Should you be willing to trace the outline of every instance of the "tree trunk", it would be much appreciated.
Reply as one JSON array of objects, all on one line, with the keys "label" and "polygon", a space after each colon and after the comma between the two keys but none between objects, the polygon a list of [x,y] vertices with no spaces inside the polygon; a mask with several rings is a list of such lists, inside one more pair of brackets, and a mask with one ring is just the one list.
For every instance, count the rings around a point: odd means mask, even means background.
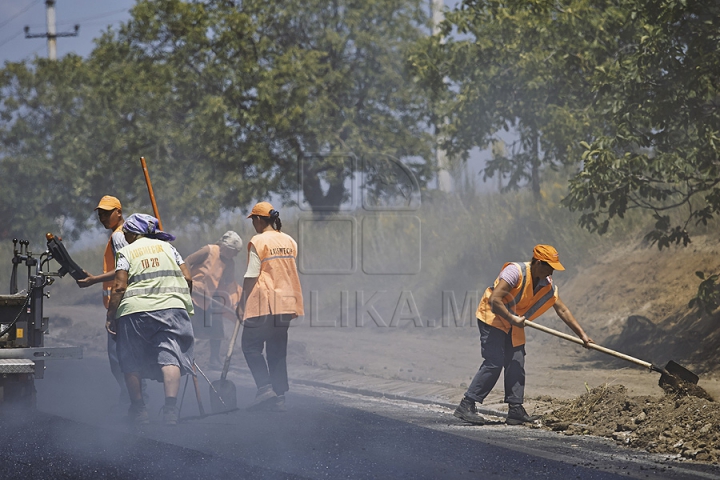
[{"label": "tree trunk", "polygon": [[305,199],[310,206],[313,212],[326,213],[334,213],[339,211],[340,207],[346,196],[346,192],[344,184],[345,178],[342,166],[333,170],[335,174],[330,176],[335,180],[330,182],[326,193],[323,192],[320,176],[321,172],[306,165],[303,172],[302,188]]},{"label": "tree trunk", "polygon": [[532,162],[531,181],[531,186],[533,194],[533,198],[537,201],[541,200],[540,183],[540,170],[539,147],[539,135],[537,129],[533,127],[532,131],[533,149],[531,161]]}]

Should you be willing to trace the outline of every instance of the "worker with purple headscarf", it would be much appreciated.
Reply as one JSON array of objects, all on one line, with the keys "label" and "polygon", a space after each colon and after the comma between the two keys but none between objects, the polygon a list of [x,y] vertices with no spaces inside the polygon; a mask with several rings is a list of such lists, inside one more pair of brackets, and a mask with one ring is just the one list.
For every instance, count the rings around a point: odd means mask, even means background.
[{"label": "worker with purple headscarf", "polygon": [[176,238],[172,235],[158,229],[158,221],[154,216],[143,214],[133,214],[124,221],[123,230],[128,245],[117,252],[116,271],[107,318],[107,330],[116,336],[119,361],[131,401],[129,416],[132,422],[139,425],[149,423],[149,417],[142,397],[141,378],[149,378],[163,382],[165,391],[164,422],[169,425],[176,425],[178,421],[177,397],[181,376],[187,374],[193,374],[194,342],[192,325],[189,315],[193,313],[191,297],[191,276],[181,256],[169,242]]}]

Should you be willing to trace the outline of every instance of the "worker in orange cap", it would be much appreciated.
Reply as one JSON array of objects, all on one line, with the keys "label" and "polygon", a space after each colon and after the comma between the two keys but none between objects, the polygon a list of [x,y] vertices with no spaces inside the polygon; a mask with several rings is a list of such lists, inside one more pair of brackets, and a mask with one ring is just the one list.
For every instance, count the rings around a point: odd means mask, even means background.
[{"label": "worker in orange cap", "polygon": [[553,284],[552,275],[555,270],[564,270],[555,247],[548,245],[536,245],[530,262],[515,262],[505,263],[493,286],[487,288],[481,300],[476,313],[481,339],[482,356],[484,360],[460,403],[453,415],[472,424],[483,424],[487,421],[476,411],[476,402],[482,403],[498,381],[500,374],[504,368],[505,402],[510,404],[506,424],[517,425],[534,422],[538,417],[528,415],[523,406],[525,379],[525,339],[524,326],[526,321],[533,321],[552,306],[563,321],[583,342],[585,346],[592,342],[564,303],[560,300],[557,287]]},{"label": "worker in orange cap", "polygon": [[[95,276],[85,272],[88,277],[75,281],[80,288],[85,288],[98,283],[103,283],[103,302],[106,309],[109,305],[110,296],[115,276],[115,260],[117,251],[128,245],[122,230],[124,220],[121,202],[114,196],[107,195],[102,197],[95,209],[99,220],[103,227],[112,232],[105,249],[103,260],[103,274]],[[124,376],[120,368],[117,355],[115,337],[107,333],[107,350],[111,371],[119,386],[121,402],[126,403],[130,402],[125,383]],[[145,390],[145,383],[143,380],[143,394],[147,397]]]},{"label": "worker in orange cap", "polygon": [[269,202],[260,202],[255,205],[248,216],[257,234],[248,243],[248,266],[244,278],[241,299],[236,311],[242,315],[244,328],[241,340],[242,351],[257,387],[257,394],[247,410],[258,410],[285,411],[285,393],[289,390],[287,367],[287,346],[290,321],[304,314],[302,291],[296,265],[298,249],[294,239],[281,231],[282,224],[279,213]]}]

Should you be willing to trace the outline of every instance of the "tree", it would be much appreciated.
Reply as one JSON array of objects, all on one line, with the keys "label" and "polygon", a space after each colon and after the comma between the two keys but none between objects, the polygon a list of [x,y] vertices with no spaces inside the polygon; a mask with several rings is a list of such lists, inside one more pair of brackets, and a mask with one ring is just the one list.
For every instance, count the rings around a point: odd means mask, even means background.
[{"label": "tree", "polygon": [[[398,158],[429,157],[429,138],[423,131],[423,116],[426,109],[422,93],[409,87],[402,57],[407,46],[419,38],[425,20],[420,1],[378,0],[369,1],[305,2],[226,1],[182,2],[175,0],[147,0],[137,5],[133,19],[117,39],[139,49],[153,65],[168,65],[181,110],[190,114],[186,119],[192,150],[213,161],[214,179],[225,192],[221,202],[228,207],[241,207],[251,198],[265,198],[269,192],[279,192],[289,201],[300,188],[313,210],[336,210],[347,196],[345,180],[355,172],[344,160],[349,153],[359,157],[376,153],[388,154]],[[415,170],[420,178],[428,177],[429,169],[421,162]]]},{"label": "tree", "polygon": [[[277,192],[290,202],[300,188],[313,210],[336,210],[347,195],[345,184],[355,166],[341,160],[351,154],[360,159],[377,153],[406,161],[422,184],[431,174],[431,144],[426,130],[427,104],[421,91],[411,88],[404,63],[405,49],[422,35],[424,2],[417,0],[319,1],[301,2],[140,0],[127,24],[102,36],[87,60],[69,56],[54,65],[38,59],[32,64],[10,64],[3,68],[0,169],[10,173],[22,165],[25,183],[12,184],[3,193],[4,236],[29,227],[32,221],[47,225],[62,214],[74,221],[67,224],[70,233],[80,231],[100,195],[115,192],[129,207],[148,209],[149,205],[137,164],[139,156],[147,156],[164,223],[176,225],[215,220],[222,209],[245,208],[250,202]],[[31,198],[26,189],[32,183],[36,188]]]},{"label": "tree", "polygon": [[508,177],[507,188],[516,188],[525,182],[529,182],[536,199],[540,194],[540,172],[543,165],[553,166],[578,162],[581,152],[580,140],[589,140],[599,127],[594,119],[589,81],[596,67],[601,65],[622,40],[618,27],[623,17],[620,1],[586,0],[464,0],[460,6],[446,15],[441,34],[425,42],[410,59],[422,84],[433,91],[438,116],[445,116],[450,120],[443,133],[447,139],[445,148],[459,156],[466,156],[472,147],[485,148],[499,130],[513,131],[518,139],[505,155],[496,155],[483,170],[486,178],[497,174]]},{"label": "tree", "polygon": [[[629,209],[645,209],[653,212],[656,222],[646,238],[661,249],[673,243],[687,245],[691,240],[688,228],[692,223],[705,224],[720,212],[720,58],[716,53],[720,37],[720,5],[715,2],[662,0],[636,0],[628,13],[628,30],[632,35],[624,49],[618,50],[612,60],[596,71],[590,83],[597,95],[597,110],[610,128],[585,146],[584,167],[570,183],[570,192],[564,202],[570,209],[584,212],[580,222],[589,229],[604,232],[612,219],[621,218]],[[720,303],[720,288],[714,283],[718,276],[701,277],[704,281],[698,294],[711,309]],[[673,220],[671,213],[679,215],[681,220]]]}]

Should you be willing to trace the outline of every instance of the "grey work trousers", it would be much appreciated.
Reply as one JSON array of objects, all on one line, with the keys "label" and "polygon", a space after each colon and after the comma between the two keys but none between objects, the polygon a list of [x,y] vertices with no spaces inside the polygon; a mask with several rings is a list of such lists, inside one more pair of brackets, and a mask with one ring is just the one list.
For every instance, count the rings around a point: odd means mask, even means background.
[{"label": "grey work trousers", "polygon": [[512,327],[508,334],[497,328],[478,320],[478,326],[481,338],[481,351],[484,361],[472,381],[465,395],[481,404],[494,387],[498,380],[501,372],[504,367],[504,378],[505,402],[511,404],[522,404],[524,398],[525,376],[525,351],[524,344],[513,348],[512,341]]},{"label": "grey work trousers", "polygon": [[[277,395],[284,395],[289,389],[287,367],[287,354],[288,330],[292,316],[288,314],[281,314],[248,318],[243,323],[243,331],[241,339],[241,347],[247,363],[258,389],[270,384]],[[267,360],[262,354],[265,349]]]}]

